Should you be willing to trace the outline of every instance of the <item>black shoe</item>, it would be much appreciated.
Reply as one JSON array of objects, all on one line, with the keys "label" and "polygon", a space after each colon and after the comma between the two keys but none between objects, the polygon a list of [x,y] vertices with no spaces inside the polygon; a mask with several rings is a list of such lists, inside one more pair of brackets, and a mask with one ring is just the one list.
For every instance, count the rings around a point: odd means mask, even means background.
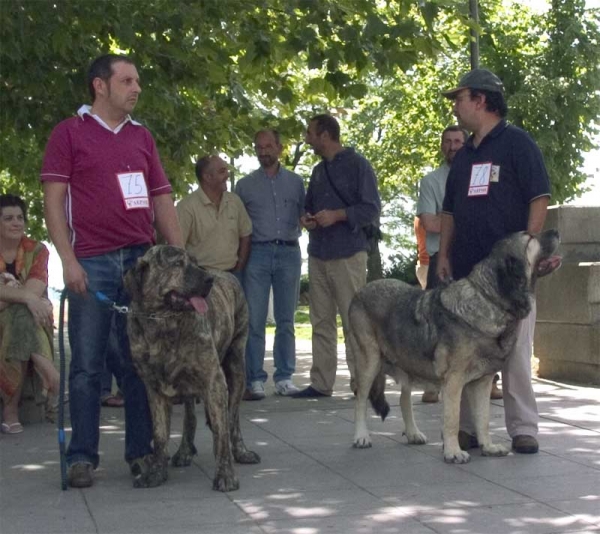
[{"label": "black shoe", "polygon": [[512,448],[516,453],[525,454],[534,454],[538,452],[539,446],[537,441],[535,437],[528,435],[516,435],[512,440]]},{"label": "black shoe", "polygon": [[313,398],[326,397],[331,396],[320,392],[311,386],[308,387],[290,396],[293,398]]},{"label": "black shoe", "polygon": [[249,389],[245,389],[242,399],[242,400],[247,401],[256,401],[263,400],[265,397],[264,391],[263,393],[258,393],[254,392]]},{"label": "black shoe", "polygon": [[468,450],[478,448],[479,444],[477,438],[473,435],[463,430],[459,430],[458,435],[458,439],[459,445],[461,450],[468,451]]}]

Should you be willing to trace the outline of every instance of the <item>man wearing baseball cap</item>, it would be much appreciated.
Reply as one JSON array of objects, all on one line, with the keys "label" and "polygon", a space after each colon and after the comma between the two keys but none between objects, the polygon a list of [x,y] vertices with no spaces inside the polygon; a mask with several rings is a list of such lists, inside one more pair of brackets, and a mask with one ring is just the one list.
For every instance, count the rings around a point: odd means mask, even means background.
[{"label": "man wearing baseball cap", "polygon": [[[457,153],[448,177],[442,211],[441,238],[436,272],[440,279],[459,279],[467,276],[475,265],[488,255],[497,241],[514,232],[525,231],[536,234],[542,230],[550,196],[550,184],[541,153],[534,141],[526,132],[506,122],[505,118],[508,112],[502,81],[487,69],[473,69],[461,78],[457,87],[441,93],[453,101],[453,110],[460,126],[472,133],[461,151]],[[512,439],[512,449],[518,453],[538,453],[538,414],[536,401],[531,383],[531,357],[536,313],[534,300],[531,313],[519,325],[517,341],[502,370],[506,428]],[[470,414],[465,402],[461,402],[460,446],[464,449],[478,447]]]}]

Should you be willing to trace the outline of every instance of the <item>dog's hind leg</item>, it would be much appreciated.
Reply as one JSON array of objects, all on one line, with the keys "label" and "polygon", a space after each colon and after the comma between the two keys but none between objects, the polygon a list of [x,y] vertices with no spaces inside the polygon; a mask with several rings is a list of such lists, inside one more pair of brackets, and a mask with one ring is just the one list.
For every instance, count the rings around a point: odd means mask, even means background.
[{"label": "dog's hind leg", "polygon": [[181,467],[190,466],[193,457],[198,453],[194,443],[197,424],[197,419],[195,413],[195,402],[194,397],[186,397],[184,400],[184,410],[183,433],[179,449],[173,457],[171,461],[173,466]]},{"label": "dog's hind leg", "polygon": [[493,375],[487,375],[465,386],[465,391],[467,402],[469,402],[470,408],[473,415],[478,443],[484,456],[504,456],[509,453],[509,449],[502,445],[492,443],[489,432],[489,400],[493,379]]},{"label": "dog's hind leg", "polygon": [[423,444],[427,443],[427,436],[419,430],[414,419],[414,415],[411,396],[412,392],[412,387],[410,383],[403,383],[401,387],[400,404],[401,411],[405,427],[404,433],[406,436],[409,444]]},{"label": "dog's hind leg", "polygon": [[[367,402],[371,395],[371,390],[381,371],[381,358],[378,345],[367,315],[357,304],[351,307],[349,314],[350,329],[348,337],[355,357],[356,375],[355,432],[353,442],[353,448],[368,448],[372,446],[366,420]],[[384,393],[385,379],[383,375],[383,387],[379,384],[379,394],[370,400],[383,419],[389,411],[389,406],[385,400]]]}]

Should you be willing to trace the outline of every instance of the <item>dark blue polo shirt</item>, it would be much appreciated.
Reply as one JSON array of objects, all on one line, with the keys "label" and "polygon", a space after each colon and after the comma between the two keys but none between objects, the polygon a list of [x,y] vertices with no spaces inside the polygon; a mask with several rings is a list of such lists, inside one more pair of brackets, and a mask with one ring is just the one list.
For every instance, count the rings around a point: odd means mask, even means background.
[{"label": "dark blue polo shirt", "polygon": [[[473,135],[469,138],[463,149],[456,154],[447,180],[443,211],[454,216],[455,234],[450,257],[454,279],[466,277],[475,265],[489,254],[494,244],[509,234],[527,229],[530,203],[537,198],[550,195],[549,179],[540,150],[530,136],[522,130],[502,120],[482,141],[478,147],[473,146]],[[479,196],[469,196],[473,165],[492,164],[491,179],[487,194]]]},{"label": "dark blue polo shirt", "polygon": [[[332,210],[346,209],[347,221],[342,221],[325,228],[319,227],[309,233],[308,254],[322,260],[348,258],[359,252],[367,249],[367,241],[363,227],[377,220],[381,207],[375,174],[369,162],[351,148],[346,148],[335,156],[331,163],[323,159],[313,170],[306,196],[305,211],[314,215],[324,209]],[[330,185],[325,172],[325,165],[332,181],[342,196],[345,202],[338,196]]]}]

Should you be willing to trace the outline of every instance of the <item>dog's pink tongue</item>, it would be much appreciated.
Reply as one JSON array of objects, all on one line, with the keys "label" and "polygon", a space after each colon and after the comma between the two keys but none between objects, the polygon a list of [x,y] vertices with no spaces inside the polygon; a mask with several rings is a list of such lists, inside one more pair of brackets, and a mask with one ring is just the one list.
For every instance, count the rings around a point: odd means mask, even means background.
[{"label": "dog's pink tongue", "polygon": [[202,314],[206,313],[208,310],[208,305],[206,301],[203,297],[193,297],[189,299],[189,300],[192,305],[197,312],[197,313]]},{"label": "dog's pink tongue", "polygon": [[539,277],[545,276],[551,273],[560,267],[562,263],[562,256],[555,255],[541,261],[538,266],[537,273]]}]

